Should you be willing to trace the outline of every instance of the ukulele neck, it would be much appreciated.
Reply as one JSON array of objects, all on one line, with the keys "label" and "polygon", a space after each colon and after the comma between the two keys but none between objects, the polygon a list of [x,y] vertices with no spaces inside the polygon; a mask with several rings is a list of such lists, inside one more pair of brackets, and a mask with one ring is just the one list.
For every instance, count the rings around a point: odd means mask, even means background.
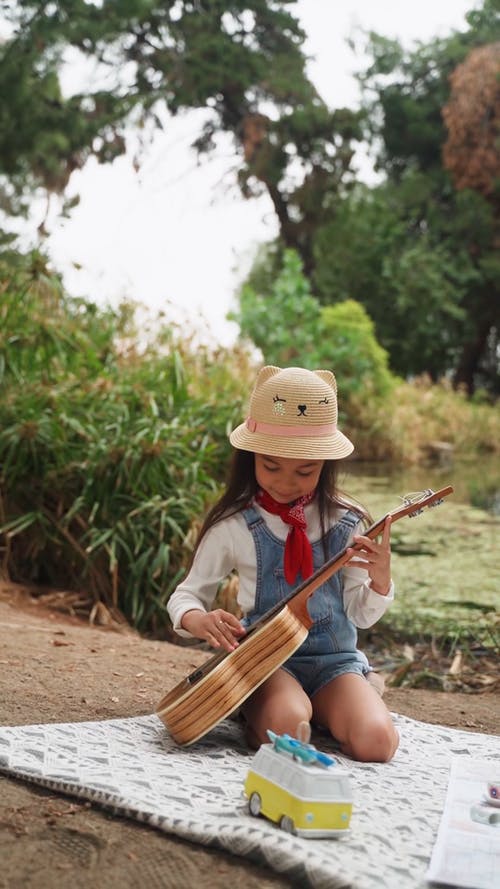
[{"label": "ukulele neck", "polygon": [[[307,601],[317,588],[324,583],[348,561],[347,549],[361,549],[360,545],[352,541],[348,546],[326,562],[306,580],[254,623],[249,630],[249,633],[261,626],[288,604],[290,609],[305,625],[309,629],[312,623],[307,607]],[[448,486],[436,492],[429,489],[419,495],[409,495],[403,499],[403,505],[393,511],[386,514],[363,531],[363,536],[373,539],[382,533],[386,521],[390,516],[392,524],[405,516],[414,516],[420,514],[424,507],[436,506],[442,502],[443,498],[453,492],[453,486]]]},{"label": "ukulele neck", "polygon": [[[288,604],[290,608],[306,627],[310,628],[312,622],[307,607],[307,601],[317,588],[327,581],[348,559],[346,546],[341,551],[315,571],[311,576],[283,598],[251,625],[248,631],[250,633],[259,628]],[[385,518],[370,527],[366,533],[377,536],[385,521]]]}]

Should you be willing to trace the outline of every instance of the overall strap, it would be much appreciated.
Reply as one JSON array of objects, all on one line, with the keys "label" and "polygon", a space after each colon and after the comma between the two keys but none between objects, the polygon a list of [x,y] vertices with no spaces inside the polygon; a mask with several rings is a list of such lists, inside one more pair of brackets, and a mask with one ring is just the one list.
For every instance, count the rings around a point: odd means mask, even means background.
[{"label": "overall strap", "polygon": [[349,508],[339,521],[339,523],[344,525],[351,530],[354,530],[361,518],[360,514]]},{"label": "overall strap", "polygon": [[250,531],[254,525],[255,526],[260,523],[265,523],[261,515],[258,511],[255,506],[251,505],[242,510],[242,514]]}]

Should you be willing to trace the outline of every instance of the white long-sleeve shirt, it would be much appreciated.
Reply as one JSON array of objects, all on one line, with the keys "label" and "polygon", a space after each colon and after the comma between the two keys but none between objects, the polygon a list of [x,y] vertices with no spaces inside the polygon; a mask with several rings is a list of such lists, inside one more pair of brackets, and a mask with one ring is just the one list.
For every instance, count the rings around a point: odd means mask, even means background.
[{"label": "white long-sleeve shirt", "polygon": [[[239,573],[238,603],[244,616],[254,608],[257,572],[255,546],[252,536],[241,513],[236,513],[212,526],[204,536],[199,546],[192,566],[187,576],[178,586],[168,601],[167,609],[175,631],[186,638],[192,635],[181,627],[182,616],[191,609],[210,610],[216,595],[220,581],[234,569]],[[381,595],[372,589],[369,576],[365,568],[343,567],[344,587],[343,592],[344,606],[347,616],[357,627],[364,628],[371,626],[379,620],[394,599],[394,587],[392,583],[388,595]],[[279,517],[268,512],[258,505],[254,504],[272,533],[285,542],[290,527]],[[321,527],[317,506],[314,501],[305,507],[308,536],[312,544],[321,539]],[[339,510],[334,521],[340,520],[345,510]],[[363,533],[359,527],[354,533]]]}]

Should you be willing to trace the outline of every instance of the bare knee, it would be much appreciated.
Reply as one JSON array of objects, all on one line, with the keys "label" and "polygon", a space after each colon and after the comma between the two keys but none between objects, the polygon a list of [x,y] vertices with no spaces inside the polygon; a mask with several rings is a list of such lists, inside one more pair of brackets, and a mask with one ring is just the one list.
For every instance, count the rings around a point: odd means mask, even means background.
[{"label": "bare knee", "polygon": [[284,670],[278,670],[249,697],[242,707],[243,714],[247,722],[247,739],[250,746],[255,747],[268,741],[267,730],[271,730],[277,734],[286,734],[295,735],[300,722],[310,722],[312,714],[312,707],[310,699],[295,679]]},{"label": "bare knee", "polygon": [[399,736],[391,721],[385,720],[375,720],[364,726],[356,726],[349,735],[343,746],[346,752],[356,760],[366,762],[387,762],[391,760],[395,753],[399,744]]},{"label": "bare knee", "polygon": [[289,734],[296,737],[299,724],[305,722],[309,723],[312,716],[312,708],[308,702],[304,701],[296,701],[292,702],[281,703],[278,713],[276,709],[272,709],[267,713],[263,711],[262,718],[269,723],[266,727],[278,734]]},{"label": "bare knee", "polygon": [[286,701],[274,706],[271,701],[261,709],[259,713],[255,715],[253,720],[249,723],[260,743],[268,742],[267,729],[271,730],[277,734],[289,734],[296,737],[298,725],[302,722],[310,722],[312,714],[312,709],[306,702],[296,701],[290,702]]}]

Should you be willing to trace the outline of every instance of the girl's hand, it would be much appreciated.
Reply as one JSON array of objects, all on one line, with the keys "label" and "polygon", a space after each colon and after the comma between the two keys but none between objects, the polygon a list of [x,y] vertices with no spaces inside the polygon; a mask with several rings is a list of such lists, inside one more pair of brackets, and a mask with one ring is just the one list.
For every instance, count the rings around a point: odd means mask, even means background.
[{"label": "girl's hand", "polygon": [[351,547],[346,551],[350,558],[346,564],[352,567],[361,567],[367,570],[371,580],[371,588],[380,595],[387,595],[390,589],[391,581],[390,563],[391,559],[390,539],[391,523],[391,518],[389,515],[385,521],[380,544],[365,536],[357,535],[353,538],[356,548]]},{"label": "girl's hand", "polygon": [[186,611],[182,618],[181,626],[195,637],[206,641],[214,648],[222,647],[229,652],[233,651],[238,645],[238,638],[245,634],[245,630],[236,616],[222,609],[207,612],[196,609]]}]

